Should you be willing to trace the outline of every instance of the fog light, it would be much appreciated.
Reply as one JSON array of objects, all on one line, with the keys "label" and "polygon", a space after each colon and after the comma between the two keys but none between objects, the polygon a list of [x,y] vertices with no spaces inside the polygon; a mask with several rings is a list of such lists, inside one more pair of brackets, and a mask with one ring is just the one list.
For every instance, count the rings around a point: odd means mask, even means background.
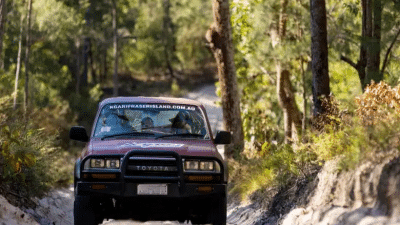
[{"label": "fog light", "polygon": [[213,187],[209,186],[200,186],[197,188],[198,192],[203,193],[209,193],[213,191]]},{"label": "fog light", "polygon": [[92,189],[95,190],[102,190],[106,189],[106,186],[101,184],[94,184],[93,186],[92,184]]},{"label": "fog light", "polygon": [[202,182],[211,181],[213,180],[213,176],[198,176],[190,175],[192,176],[188,176],[186,177],[188,181],[197,182]]},{"label": "fog light", "polygon": [[116,178],[116,174],[92,174],[92,178],[99,179],[114,179]]}]

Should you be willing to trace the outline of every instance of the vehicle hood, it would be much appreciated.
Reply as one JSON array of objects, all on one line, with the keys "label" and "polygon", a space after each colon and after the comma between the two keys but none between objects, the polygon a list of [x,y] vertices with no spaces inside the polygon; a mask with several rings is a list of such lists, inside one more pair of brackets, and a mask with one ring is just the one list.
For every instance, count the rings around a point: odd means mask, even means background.
[{"label": "vehicle hood", "polygon": [[185,156],[205,156],[221,158],[221,157],[212,141],[213,140],[204,140],[184,139],[180,140],[160,139],[155,140],[153,139],[147,139],[143,140],[131,139],[103,140],[95,138],[89,142],[87,147],[87,151],[84,152],[83,157],[90,155],[115,154],[125,154],[133,150],[143,150],[166,151],[172,151],[176,152],[180,155]]}]

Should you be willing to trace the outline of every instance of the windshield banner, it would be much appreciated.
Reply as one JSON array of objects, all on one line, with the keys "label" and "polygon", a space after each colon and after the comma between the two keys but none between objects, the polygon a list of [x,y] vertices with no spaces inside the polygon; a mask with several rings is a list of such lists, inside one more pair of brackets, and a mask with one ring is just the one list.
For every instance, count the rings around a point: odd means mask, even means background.
[{"label": "windshield banner", "polygon": [[109,106],[111,110],[112,109],[176,109],[189,110],[194,111],[195,109],[195,107],[194,106],[184,105],[180,105],[162,104],[114,104]]}]

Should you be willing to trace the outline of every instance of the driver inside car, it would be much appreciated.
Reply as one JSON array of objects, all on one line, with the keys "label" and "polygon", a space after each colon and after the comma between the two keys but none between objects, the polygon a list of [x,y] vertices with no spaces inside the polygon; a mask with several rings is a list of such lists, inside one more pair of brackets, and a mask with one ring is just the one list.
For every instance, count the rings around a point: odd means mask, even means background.
[{"label": "driver inside car", "polygon": [[174,118],[170,119],[172,131],[178,134],[181,133],[192,133],[190,124],[191,122],[190,116],[187,113],[179,112]]}]

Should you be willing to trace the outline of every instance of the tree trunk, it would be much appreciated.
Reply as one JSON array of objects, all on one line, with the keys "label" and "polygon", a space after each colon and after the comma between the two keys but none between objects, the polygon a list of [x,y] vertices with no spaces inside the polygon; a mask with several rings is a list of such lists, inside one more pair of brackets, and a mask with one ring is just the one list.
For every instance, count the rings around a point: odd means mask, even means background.
[{"label": "tree trunk", "polygon": [[373,79],[377,83],[381,81],[383,77],[379,70],[380,62],[380,53],[381,49],[380,45],[381,37],[381,24],[382,4],[381,0],[369,0],[371,4],[371,8],[369,9],[372,13],[372,15],[369,22],[372,29],[372,33],[368,43],[367,52],[367,56],[366,75],[364,83],[364,87],[369,84],[370,84]]},{"label": "tree trunk", "polygon": [[79,95],[80,93],[81,80],[80,65],[80,54],[81,56],[80,47],[80,40],[78,39],[76,43],[76,75],[76,94]]},{"label": "tree trunk", "polygon": [[[284,118],[285,143],[291,143],[292,140],[297,142],[298,138],[298,135],[301,131],[301,114],[297,106],[295,99],[294,91],[290,79],[290,74],[289,70],[285,69],[285,65],[280,59],[276,59],[277,84],[276,88],[279,104],[282,109]],[[280,0],[280,6],[279,19],[277,24],[276,33],[272,32],[271,36],[274,48],[281,44],[281,42],[285,39],[286,35],[287,12],[288,0]]]},{"label": "tree trunk", "polygon": [[0,0],[0,68],[4,69],[4,65],[3,50],[3,38],[5,30],[6,14],[7,14],[6,5],[6,0]]},{"label": "tree trunk", "polygon": [[112,0],[112,25],[114,34],[113,35],[114,56],[114,66],[113,83],[114,87],[113,88],[113,96],[118,96],[119,83],[118,80],[118,42],[117,23],[117,8],[116,1],[118,0]]},{"label": "tree trunk", "polygon": [[108,68],[107,65],[107,50],[106,48],[102,50],[102,62],[103,60],[102,66],[103,70],[102,68],[102,76],[101,76],[103,81],[106,81],[107,79]]},{"label": "tree trunk", "polygon": [[236,68],[235,69],[233,46],[231,34],[230,16],[229,9],[229,0],[213,0],[213,15],[214,21],[206,33],[206,38],[217,62],[219,80],[221,91],[221,97],[223,113],[224,126],[226,130],[232,132],[232,144],[225,147],[225,157],[231,158],[242,151],[244,146],[244,140],[243,132],[240,109],[240,98],[237,85]]},{"label": "tree trunk", "polygon": [[28,3],[27,21],[26,36],[26,44],[25,63],[25,88],[24,103],[24,107],[26,113],[29,101],[29,63],[30,43],[30,36],[31,20],[32,4],[32,0],[29,0]]},{"label": "tree trunk", "polygon": [[89,50],[88,55],[90,62],[91,79],[91,83],[97,84],[98,82],[98,81],[95,65],[94,66],[95,62],[95,58],[94,60],[95,56],[94,58],[93,53],[91,42],[89,44]]},{"label": "tree trunk", "polygon": [[18,89],[19,78],[21,63],[22,44],[23,32],[23,16],[21,16],[20,31],[18,46],[18,52],[16,70],[16,74],[14,90],[13,103],[13,109],[15,110],[17,107]]},{"label": "tree trunk", "polygon": [[304,64],[304,60],[301,55],[300,62],[300,67],[302,79],[302,85],[303,91],[302,95],[303,99],[303,108],[302,125],[302,135],[306,134],[305,133],[306,128],[307,112],[307,106],[306,89],[305,72],[303,62]]},{"label": "tree trunk", "polygon": [[372,35],[371,25],[370,27],[369,24],[369,19],[371,15],[371,14],[367,12],[370,11],[368,1],[371,1],[369,0],[363,0],[361,1],[362,7],[362,14],[363,12],[362,19],[362,36],[361,43],[359,60],[357,64],[356,69],[358,71],[361,87],[363,91],[364,89],[364,82],[366,74],[366,71],[365,71],[367,59],[366,60],[367,52],[367,45],[368,47],[367,41]]},{"label": "tree trunk", "polygon": [[[172,23],[170,15],[170,1],[168,0],[163,0],[164,15],[163,24],[163,37],[164,53],[168,70],[171,78],[175,78],[174,72],[171,61],[173,50],[172,45],[173,47],[173,33],[171,27],[172,27]],[[172,54],[170,56],[170,52],[171,50]]]},{"label": "tree trunk", "polygon": [[82,52],[83,66],[83,73],[82,71],[80,86],[84,88],[86,88],[88,84],[88,66],[90,47],[90,39],[89,37],[85,37],[84,40]]},{"label": "tree trunk", "polygon": [[[357,64],[353,63],[350,59],[344,56],[341,56],[341,60],[345,61],[356,69],[358,73],[362,90],[364,91],[365,88],[373,79],[376,83],[383,79],[383,72],[384,66],[381,71],[379,71],[380,63],[380,53],[381,49],[380,42],[381,40],[382,0],[361,0],[362,12],[362,33],[360,51],[360,55]],[[391,49],[389,47],[387,54]]]},{"label": "tree trunk", "polygon": [[327,24],[326,15],[325,0],[310,0],[311,22],[311,53],[312,63],[312,84],[313,98],[314,108],[313,115],[316,116],[325,113],[326,110],[323,106],[321,101],[323,97],[329,98],[330,92],[329,78],[328,69],[328,57],[327,34]]},{"label": "tree trunk", "polygon": [[301,114],[297,106],[295,99],[294,91],[292,85],[290,81],[290,71],[282,69],[280,64],[278,61],[276,66],[277,74],[277,92],[279,103],[283,111],[284,117],[285,139],[285,143],[291,143],[291,141],[298,141],[298,136],[301,131],[302,125]]}]

